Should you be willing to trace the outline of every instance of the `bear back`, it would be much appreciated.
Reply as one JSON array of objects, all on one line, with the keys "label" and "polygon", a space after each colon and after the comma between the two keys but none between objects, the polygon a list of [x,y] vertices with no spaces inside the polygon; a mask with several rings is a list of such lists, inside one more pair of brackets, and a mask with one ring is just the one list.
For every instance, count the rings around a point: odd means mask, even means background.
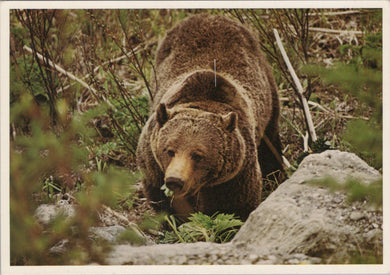
[{"label": "bear back", "polygon": [[[253,115],[253,124],[257,125],[256,140],[258,141],[272,115],[268,108],[278,103],[276,88],[268,63],[260,50],[259,43],[252,33],[240,23],[224,17],[201,14],[193,16],[181,22],[169,31],[167,35],[158,48],[156,59],[156,78],[157,84],[152,92],[153,100],[151,112],[154,112],[167,93],[178,94],[182,91],[182,83],[187,80],[194,71],[205,71],[214,72],[214,59],[216,63],[216,74],[223,79],[228,80],[230,86],[238,87],[239,96],[249,103],[247,111]],[[214,83],[214,77],[210,77],[209,81],[198,83],[192,87],[193,91],[208,90]],[[237,103],[232,100],[231,105]],[[219,80],[216,85],[221,85]]]}]

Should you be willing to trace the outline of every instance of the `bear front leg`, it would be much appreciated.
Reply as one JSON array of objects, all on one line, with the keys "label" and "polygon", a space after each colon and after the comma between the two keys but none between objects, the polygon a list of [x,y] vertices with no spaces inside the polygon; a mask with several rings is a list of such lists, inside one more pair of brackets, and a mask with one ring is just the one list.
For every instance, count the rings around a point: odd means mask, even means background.
[{"label": "bear front leg", "polygon": [[282,148],[278,130],[277,121],[271,121],[267,126],[259,147],[257,148],[258,152],[258,158],[262,173],[263,178],[265,179],[278,181],[280,184],[284,177],[284,170],[282,156]]}]

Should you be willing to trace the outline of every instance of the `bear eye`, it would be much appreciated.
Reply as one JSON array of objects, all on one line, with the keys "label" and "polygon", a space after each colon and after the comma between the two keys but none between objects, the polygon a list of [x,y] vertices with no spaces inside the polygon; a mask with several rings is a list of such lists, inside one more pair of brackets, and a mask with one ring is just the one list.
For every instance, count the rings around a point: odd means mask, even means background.
[{"label": "bear eye", "polygon": [[168,150],[167,153],[169,157],[174,157],[175,156],[175,152],[172,150]]},{"label": "bear eye", "polygon": [[203,158],[204,157],[197,153],[192,153],[191,156],[192,160],[194,160],[196,162],[200,162]]}]

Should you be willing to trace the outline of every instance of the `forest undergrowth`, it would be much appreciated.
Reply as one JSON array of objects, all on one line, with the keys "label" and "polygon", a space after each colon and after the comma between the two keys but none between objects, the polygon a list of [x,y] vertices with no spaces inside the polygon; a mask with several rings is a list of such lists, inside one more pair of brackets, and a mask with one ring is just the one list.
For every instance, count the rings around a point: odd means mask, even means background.
[{"label": "forest undergrowth", "polygon": [[[92,262],[103,263],[110,244],[89,240],[90,226],[105,226],[98,216],[105,211],[113,211],[128,229],[122,237],[130,242],[137,242],[136,232],[128,224],[133,224],[156,242],[175,242],[184,238],[191,240],[198,234],[196,230],[181,234],[172,217],[156,214],[142,193],[140,182],[142,178],[136,167],[135,154],[139,135],[148,117],[150,91],[154,84],[154,57],[158,42],[173,25],[192,14],[204,12],[226,16],[242,22],[259,37],[261,47],[270,62],[278,86],[281,106],[280,129],[286,168],[289,174],[294,172],[303,158],[309,154],[334,148],[355,153],[382,173],[382,11],[378,9],[348,9],[184,10],[10,10],[10,149],[11,265],[38,264],[83,264]],[[194,215],[191,226],[198,229],[202,224],[225,222],[226,227],[215,236],[215,227],[208,228],[211,233],[200,235],[203,240],[230,240],[241,224],[237,219],[223,215],[208,217]],[[48,225],[39,224],[34,218],[34,210],[42,203],[56,203],[61,200],[78,206],[75,216],[69,219],[58,217]],[[298,88],[287,68],[275,41],[273,29],[278,30],[288,56],[303,88],[303,96],[308,103],[316,136],[310,134]],[[55,257],[48,250],[64,238],[70,240],[69,252]],[[264,184],[265,197],[281,183],[267,180]]]}]

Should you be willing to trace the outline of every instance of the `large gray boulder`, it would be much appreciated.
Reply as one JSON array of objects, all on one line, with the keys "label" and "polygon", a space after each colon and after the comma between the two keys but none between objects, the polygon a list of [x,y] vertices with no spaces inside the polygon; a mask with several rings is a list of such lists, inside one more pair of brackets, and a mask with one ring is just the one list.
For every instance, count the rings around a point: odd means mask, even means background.
[{"label": "large gray boulder", "polygon": [[332,150],[306,157],[292,177],[279,186],[250,216],[235,237],[232,242],[225,244],[205,243],[183,244],[169,244],[138,247],[127,245],[116,245],[107,259],[107,264],[117,265],[126,264],[254,264],[349,263],[354,255],[365,254],[368,250],[374,255],[382,255],[383,240],[382,233],[382,208],[378,209],[365,202],[346,203],[347,194],[340,191],[332,192],[326,188],[311,184],[310,181],[331,176],[341,185],[349,178],[354,178],[368,184],[381,178],[381,174],[369,166],[354,154]]}]

